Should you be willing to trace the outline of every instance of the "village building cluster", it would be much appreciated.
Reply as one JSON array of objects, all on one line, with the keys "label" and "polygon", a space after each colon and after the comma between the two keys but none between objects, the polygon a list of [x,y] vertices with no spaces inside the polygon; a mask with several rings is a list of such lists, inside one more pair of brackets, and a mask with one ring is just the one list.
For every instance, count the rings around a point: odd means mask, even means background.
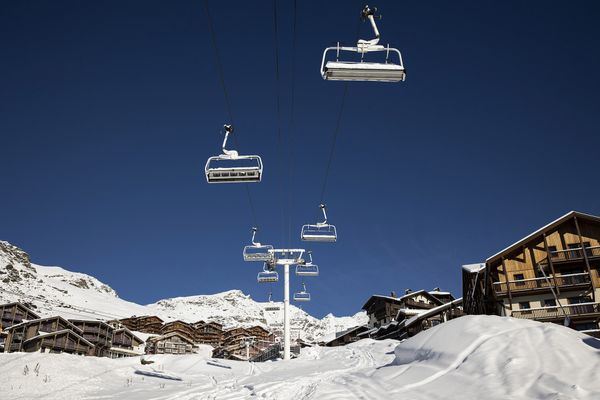
[{"label": "village building cluster", "polygon": [[[488,314],[562,324],[595,337],[600,337],[600,217],[572,211],[491,256],[485,262],[462,265],[463,298],[456,298],[450,293],[440,289],[412,291],[408,289],[399,297],[394,291],[387,295],[371,295],[362,307],[368,317],[367,324],[336,333],[334,337],[316,344],[327,346],[341,346],[364,338],[402,340],[455,318],[468,314]],[[26,304],[16,302],[1,305],[0,352],[51,352],[115,358],[149,354],[188,354],[196,352],[200,344],[213,346],[213,357],[255,361],[263,361],[279,357],[280,351],[279,331],[273,332],[261,326],[225,328],[217,321],[199,321],[192,323],[179,320],[166,322],[157,316],[135,316],[118,320],[105,321],[63,318],[59,316],[41,317]],[[314,345],[298,340],[293,351],[297,353],[300,347]]]}]

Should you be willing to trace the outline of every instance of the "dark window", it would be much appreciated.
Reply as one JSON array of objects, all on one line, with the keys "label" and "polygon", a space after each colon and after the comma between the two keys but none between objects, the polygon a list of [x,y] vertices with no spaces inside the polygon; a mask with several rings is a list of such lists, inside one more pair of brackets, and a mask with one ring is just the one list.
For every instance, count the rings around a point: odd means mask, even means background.
[{"label": "dark window", "polygon": [[569,250],[568,254],[570,259],[573,259],[582,257],[581,248],[579,243],[571,243],[573,244],[568,244],[568,248]]},{"label": "dark window", "polygon": [[523,282],[524,278],[524,274],[515,274],[513,275],[513,279],[515,282],[516,280],[515,285],[520,286],[525,285],[525,282]]},{"label": "dark window", "polygon": [[552,258],[553,258],[557,257],[558,253],[557,248],[556,246],[548,246],[548,252],[550,253],[551,257]]},{"label": "dark window", "polygon": [[588,330],[598,330],[598,324],[594,322],[583,322],[575,324],[575,329],[579,331]]},{"label": "dark window", "polygon": [[522,310],[527,310],[531,308],[529,302],[519,302],[519,309]]},{"label": "dark window", "polygon": [[544,306],[547,307],[555,307],[556,305],[556,300],[554,299],[545,299],[544,302]]}]

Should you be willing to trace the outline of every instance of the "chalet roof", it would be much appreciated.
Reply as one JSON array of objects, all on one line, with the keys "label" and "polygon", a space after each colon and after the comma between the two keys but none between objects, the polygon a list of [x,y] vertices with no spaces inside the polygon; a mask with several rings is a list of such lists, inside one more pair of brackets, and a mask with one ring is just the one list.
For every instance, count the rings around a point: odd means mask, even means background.
[{"label": "chalet roof", "polygon": [[49,320],[57,319],[65,323],[66,325],[71,327],[70,329],[75,333],[79,335],[83,335],[83,331],[72,323],[60,316],[54,316],[48,317],[24,321],[21,323],[12,326],[6,329],[7,331],[20,327]]},{"label": "chalet roof", "polygon": [[259,329],[265,332],[269,333],[269,330],[259,325],[254,325],[256,326],[253,326],[249,328],[244,328],[247,330],[252,330]]},{"label": "chalet roof", "polygon": [[422,289],[420,290],[408,293],[400,297],[396,297],[381,295],[372,295],[363,306],[362,309],[367,310],[370,304],[377,299],[381,299],[388,300],[395,303],[399,303],[408,298],[418,295],[424,295],[428,297],[436,302],[441,303],[441,301],[428,292]]},{"label": "chalet roof", "polygon": [[176,331],[159,336],[155,336],[148,339],[148,342],[154,342],[164,340],[174,336],[178,336],[179,337],[190,344],[194,345],[194,342],[188,337],[184,334],[180,332]]},{"label": "chalet roof", "polygon": [[58,331],[41,334],[35,336],[31,338],[24,341],[23,343],[32,342],[30,341],[35,341],[48,337],[57,335],[70,334],[77,337],[77,338],[80,342],[84,342],[86,344],[91,347],[94,347],[94,345],[80,335],[74,332],[70,329],[64,329]]},{"label": "chalet roof", "polygon": [[68,319],[69,322],[74,323],[78,323],[95,324],[106,325],[107,327],[112,328],[108,323],[100,320],[96,320],[76,319]]},{"label": "chalet roof", "polygon": [[160,317],[153,315],[135,316],[136,315],[129,317],[120,319],[119,321],[133,320],[137,320],[150,319],[156,319],[160,321],[160,322],[164,322]]},{"label": "chalet roof", "polygon": [[7,307],[17,306],[17,307],[27,311],[36,319],[38,319],[41,317],[40,316],[22,303],[18,302],[12,302],[10,303],[0,304],[0,307],[6,308]]},{"label": "chalet roof", "polygon": [[576,217],[585,220],[600,223],[600,217],[575,211],[571,211],[546,225],[507,247],[499,252],[493,255],[486,260],[486,263],[497,260],[500,256],[506,255],[517,249],[529,241],[537,238],[560,225],[566,221]]},{"label": "chalet roof", "polygon": [[133,333],[132,331],[125,327],[121,327],[123,328],[115,329],[113,334],[116,334],[122,331],[123,331],[131,335],[133,339],[134,339],[141,343],[144,343],[144,341]]},{"label": "chalet roof", "polygon": [[172,325],[177,323],[192,327],[190,326],[193,325],[189,323],[181,320],[173,320],[175,321],[171,321],[164,323],[164,326],[167,326]]},{"label": "chalet roof", "polygon": [[462,265],[463,272],[464,271],[470,273],[475,273],[481,271],[485,269],[486,265],[485,263],[477,263],[475,264],[470,264]]},{"label": "chalet roof", "polygon": [[462,297],[457,299],[426,311],[407,320],[401,322],[401,327],[405,328],[405,329],[411,326],[415,323],[422,320],[430,317],[444,311],[448,309],[462,304]]}]

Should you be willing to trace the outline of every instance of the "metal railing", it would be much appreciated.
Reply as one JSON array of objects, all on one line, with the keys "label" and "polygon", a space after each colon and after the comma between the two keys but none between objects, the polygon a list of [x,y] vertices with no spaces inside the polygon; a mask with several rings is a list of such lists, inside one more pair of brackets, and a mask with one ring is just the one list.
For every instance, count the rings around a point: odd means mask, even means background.
[{"label": "metal railing", "polygon": [[600,303],[580,303],[578,304],[563,305],[562,309],[557,306],[524,309],[512,311],[511,316],[516,318],[529,319],[558,319],[563,318],[566,316],[574,316],[600,313]]},{"label": "metal railing", "polygon": [[[559,262],[573,260],[580,260],[584,258],[584,249],[585,251],[585,255],[589,258],[600,257],[600,246],[587,246],[584,248],[580,247],[563,250],[559,250],[551,251],[550,254],[552,262]],[[547,259],[540,262],[545,265],[548,262]]]},{"label": "metal railing", "polygon": [[[543,277],[518,280],[513,280],[506,282],[494,282],[493,285],[495,293],[507,293],[509,288],[511,292],[515,292],[549,288],[554,285],[554,277],[550,275],[547,280]],[[583,273],[569,274],[556,276],[556,286],[561,287],[584,285],[592,283],[588,272]]]}]

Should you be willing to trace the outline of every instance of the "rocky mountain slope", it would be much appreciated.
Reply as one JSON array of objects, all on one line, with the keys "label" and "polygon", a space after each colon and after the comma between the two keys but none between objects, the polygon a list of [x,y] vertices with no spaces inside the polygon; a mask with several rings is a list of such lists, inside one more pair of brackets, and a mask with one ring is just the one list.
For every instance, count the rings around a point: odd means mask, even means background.
[{"label": "rocky mountain slope", "polygon": [[[28,304],[41,316],[60,315],[69,318],[89,318],[106,320],[111,319],[129,317],[133,315],[157,315],[166,321],[180,319],[189,322],[201,320],[214,320],[227,326],[247,326],[259,324],[276,331],[282,329],[283,311],[283,303],[256,302],[238,289],[211,295],[203,295],[165,299],[149,305],[141,305],[121,299],[111,287],[88,275],[69,271],[59,267],[42,266],[31,263],[27,253],[7,242],[0,241],[0,302],[20,301]],[[313,317],[302,310],[291,305],[292,336],[312,340],[332,335],[335,331],[366,323],[366,315],[362,312],[350,317],[339,318],[332,315],[319,319]]]}]

